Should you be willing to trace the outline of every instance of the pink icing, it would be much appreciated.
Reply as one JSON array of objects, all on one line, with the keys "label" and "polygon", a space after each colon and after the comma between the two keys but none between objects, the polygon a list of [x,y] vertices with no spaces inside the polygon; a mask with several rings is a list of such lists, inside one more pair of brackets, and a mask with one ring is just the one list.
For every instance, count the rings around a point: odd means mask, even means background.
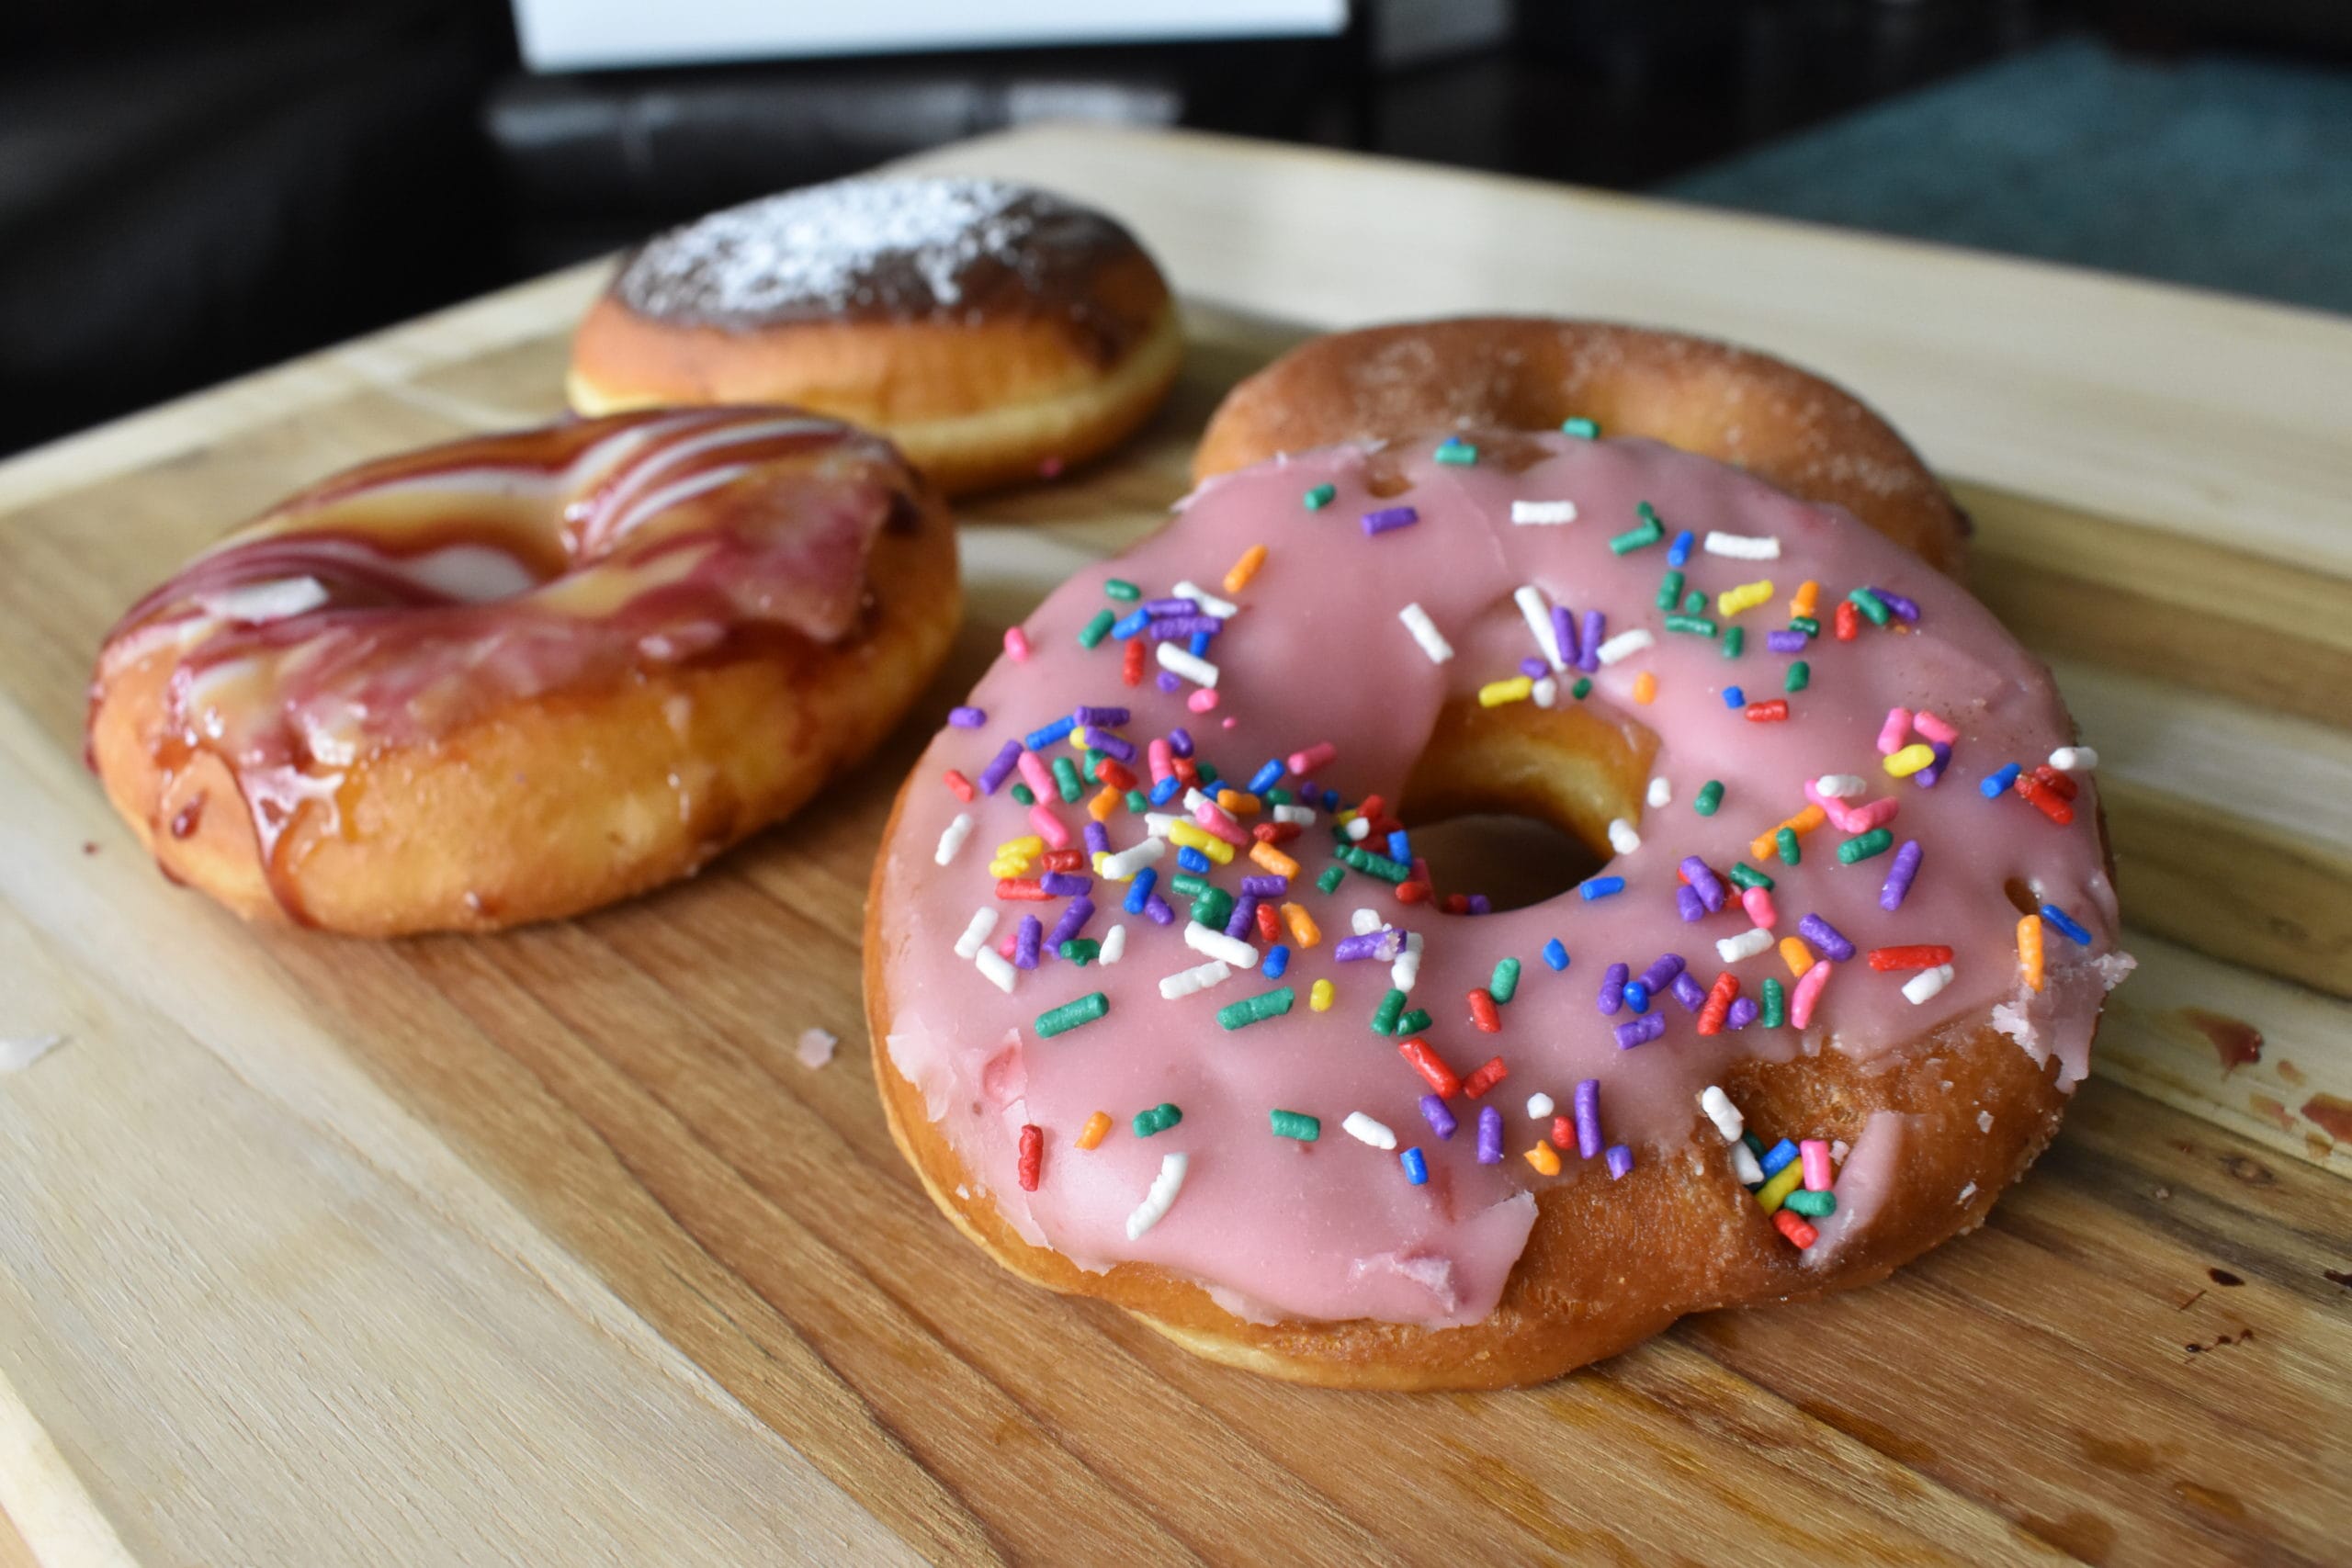
[{"label": "pink icing", "polygon": [[[1528,466],[1437,464],[1426,442],[1385,452],[1328,448],[1210,481],[1183,504],[1178,522],[1118,560],[1077,573],[1028,618],[1026,663],[999,662],[971,694],[988,727],[944,731],[927,753],[887,858],[882,939],[894,947],[888,1050],[978,1184],[1020,1234],[1096,1270],[1133,1258],[1190,1276],[1242,1315],[1464,1325],[1490,1313],[1526,1240],[1541,1186],[1609,1179],[1597,1158],[1544,1179],[1520,1156],[1544,1131],[1522,1109],[1538,1089],[1566,1109],[1578,1079],[1598,1078],[1605,1137],[1647,1161],[1693,1137],[1720,1147],[1697,1098],[1732,1060],[1833,1049],[1868,1059],[2001,1003],[2031,1019],[2021,1045],[2078,1080],[2112,959],[2117,920],[2087,777],[2063,829],[2012,794],[1987,801],[1977,784],[2006,762],[2038,763],[2073,735],[2046,671],[1957,586],[1839,511],[1802,503],[1736,470],[1651,443],[1542,437]],[[1136,773],[1148,788],[1147,740],[1185,723],[1227,782],[1324,742],[1313,778],[1351,803],[1376,791],[1393,804],[1444,702],[1512,675],[1537,647],[1511,593],[1529,581],[1576,613],[1604,609],[1610,634],[1646,626],[1656,646],[1595,672],[1588,706],[1655,731],[1673,804],[1642,814],[1640,847],[1610,863],[1626,891],[1589,903],[1571,892],[1521,911],[1449,918],[1358,871],[1328,896],[1312,880],[1333,861],[1328,816],[1285,847],[1303,866],[1292,890],[1325,933],[1277,982],[1250,972],[1172,1001],[1158,980],[1206,961],[1169,928],[1122,911],[1125,886],[1097,879],[1091,937],[1125,926],[1122,961],[1082,968],[1049,956],[1005,995],[952,949],[977,907],[1001,910],[1000,943],[1027,910],[1052,923],[1064,906],[994,902],[991,850],[1033,829],[1009,792],[967,803],[928,782],[950,766],[977,778],[1002,744],[1082,705],[1131,706]],[[1810,1026],[1697,1035],[1691,1012],[1662,997],[1663,1038],[1622,1051],[1594,1001],[1606,966],[1680,953],[1702,986],[1724,970],[1714,942],[1750,929],[1740,900],[1693,924],[1676,910],[1677,866],[1688,855],[1758,864],[1775,879],[1779,937],[1816,911],[1860,948],[1936,942],[1954,948],[1954,979],[1924,1006],[1903,998],[1904,975],[1838,964]],[[1209,587],[1253,543],[1270,553],[1211,651],[1226,729],[1193,716],[1183,694],[1120,683],[1120,645],[1079,646],[1114,575],[1158,598],[1186,579]],[[1427,1038],[1462,1075],[1500,1052],[1510,1075],[1487,1101],[1453,1100],[1461,1131],[1440,1142],[1416,1109],[1427,1087],[1366,1021],[1391,981],[1385,962],[1335,963],[1332,947],[1364,905],[1426,940],[1412,1002],[1434,1015]],[[1705,595],[1769,577],[1772,599],[1739,615],[1747,650],[1727,660],[1715,639],[1667,631],[1655,604],[1667,547],[1611,553],[1645,500],[1676,529],[1777,537],[1780,558],[1747,561],[1694,550],[1683,571]],[[1833,826],[1808,836],[1801,867],[1749,857],[1748,840],[1805,807],[1807,782],[1836,772],[1869,781],[1849,809],[1896,813],[1885,826],[1926,852],[1910,896],[1894,914],[1879,906],[1892,855],[1841,865]],[[1813,676],[1782,724],[1750,723],[1724,701],[1727,682],[1778,699],[1791,658],[1764,649],[1799,581],[1819,581],[1823,632],[1804,653]],[[1890,707],[1940,714],[1960,738],[1935,788],[1886,776],[1876,739]],[[2049,931],[2050,987],[2028,998],[2018,976],[2011,878],[2090,929],[2088,950]],[[1917,602],[1917,626],[1834,641],[1829,610],[1865,583]],[[1838,1243],[1870,1223],[1899,1134],[1872,1128]],[[1189,1155],[1187,1182],[1166,1218],[1130,1242],[1125,1223],[1171,1149]],[[1523,964],[1499,1034],[1474,1031],[1464,998],[1507,954]],[[1340,1131],[1351,1111],[1376,1118],[1428,1160],[1428,1184],[1408,1184],[1398,1159]],[[1227,1032],[1216,1010],[1282,984],[1296,991],[1288,1015]],[[1110,1005],[1102,1021],[1041,1039],[1038,1014],[1099,989]],[[1408,602],[1422,605],[1456,656],[1434,665],[1396,617]],[[1513,525],[1513,500],[1573,500],[1581,520],[1564,525]],[[1022,1124],[1041,1126],[1047,1152],[1037,1191],[1013,1179]],[[1506,1160],[1475,1163],[1480,1104],[1504,1111]],[[976,818],[969,844],[945,871],[932,863],[939,834],[960,811]],[[1747,995],[1788,971],[1771,949],[1731,965]],[[1273,1108],[1318,1116],[1317,1143],[1272,1136]],[[1165,1100],[1182,1107],[1180,1125],[1139,1138],[1128,1118]],[[1367,538],[1360,514],[1408,504],[1419,523]],[[1098,1109],[1115,1120],[1100,1148],[1080,1153],[1071,1140]],[[1136,844],[1146,825],[1123,808],[1110,821],[1112,849]],[[1712,818],[1690,807],[1707,779],[1728,791]],[[1554,974],[1538,954],[1556,936],[1574,962]],[[1329,1012],[1308,1010],[1317,978],[1338,987]],[[1630,694],[1645,671],[1658,682],[1650,706]],[[1085,812],[1043,795],[1075,833]],[[1337,492],[1321,511],[1301,503],[1318,483]],[[1211,879],[1235,891],[1240,863]]]}]

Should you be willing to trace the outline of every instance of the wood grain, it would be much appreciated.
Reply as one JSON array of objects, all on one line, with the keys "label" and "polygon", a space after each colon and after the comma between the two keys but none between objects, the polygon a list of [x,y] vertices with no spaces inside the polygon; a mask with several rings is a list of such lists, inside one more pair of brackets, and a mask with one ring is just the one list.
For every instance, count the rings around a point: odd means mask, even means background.
[{"label": "wood grain", "polygon": [[[52,1563],[859,1560],[2033,1562],[2340,1562],[2352,1509],[2352,1253],[2344,1224],[2352,1093],[2352,737],[2314,685],[2341,669],[2346,563],[2316,498],[2343,475],[2309,398],[2352,388],[2352,329],[2165,291],[1579,195],[1184,139],[1142,143],[1088,131],[978,142],[941,162],[1088,187],[1137,222],[1193,292],[1193,357],[1170,408],[1116,461],[975,507],[964,537],[973,620],[922,713],[872,765],[694,883],[582,921],[487,939],[367,944],[247,930],[154,876],[77,766],[81,688],[94,644],[120,605],[193,547],[295,485],[361,456],[553,412],[566,329],[597,275],[564,274],[0,467],[0,1034],[62,1032],[69,1043],[0,1085],[0,1506]],[[1401,313],[1473,299],[1714,326],[1830,358],[1970,478],[1983,591],[2056,666],[2105,769],[2139,976],[2119,993],[2065,1134],[1986,1226],[1879,1288],[1821,1303],[1698,1319],[1591,1373],[1525,1393],[1419,1398],[1293,1390],[1201,1364],[1107,1308],[1048,1297],[1001,1276],[938,1219],[888,1143],[862,1051],[854,953],[866,870],[896,778],[1011,621],[1069,570],[1157,526],[1215,398],[1302,330],[1269,314]],[[2086,454],[2159,446],[2200,411],[2218,437],[2116,475]],[[2001,367],[1998,395],[1940,387],[1921,345]],[[2016,450],[2020,408],[2070,432],[2064,451]],[[813,1073],[789,1049],[813,1024],[854,1047]],[[1972,319],[2005,312],[1997,344],[1966,342]],[[2192,348],[2211,363],[2199,385],[2169,373]],[[1795,291],[1754,307],[1755,278]]]}]

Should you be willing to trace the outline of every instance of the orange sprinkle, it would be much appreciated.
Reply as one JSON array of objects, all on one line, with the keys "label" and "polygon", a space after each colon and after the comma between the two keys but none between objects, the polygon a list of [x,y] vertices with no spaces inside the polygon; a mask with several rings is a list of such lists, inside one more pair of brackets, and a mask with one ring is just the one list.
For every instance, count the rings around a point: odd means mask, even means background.
[{"label": "orange sprinkle", "polygon": [[1752,858],[1762,859],[1776,852],[1777,833],[1781,828],[1790,829],[1801,837],[1807,835],[1822,825],[1826,818],[1824,810],[1818,806],[1808,805],[1805,808],[1750,841],[1749,850]]},{"label": "orange sprinkle", "polygon": [[2030,914],[2020,919],[2018,926],[2018,944],[2022,976],[2029,989],[2037,993],[2042,990],[2044,980],[2044,960],[2042,921],[2039,914]]},{"label": "orange sprinkle", "polygon": [[1819,588],[1817,581],[1808,580],[1802,582],[1790,602],[1789,607],[1792,616],[1813,618],[1817,609]]},{"label": "orange sprinkle", "polygon": [[1123,796],[1117,789],[1106,784],[1089,803],[1087,809],[1091,818],[1096,821],[1105,823],[1123,802]]},{"label": "orange sprinkle", "polygon": [[1223,581],[1224,592],[1238,593],[1245,589],[1267,558],[1268,549],[1263,544],[1256,544],[1250,547],[1226,575]]},{"label": "orange sprinkle", "polygon": [[1526,1151],[1524,1158],[1539,1172],[1546,1176],[1558,1175],[1561,1167],[1558,1157],[1549,1144],[1540,1142]]},{"label": "orange sprinkle", "polygon": [[1106,1111],[1097,1111],[1090,1116],[1076,1142],[1076,1146],[1082,1150],[1092,1150],[1100,1145],[1113,1124],[1111,1116]]},{"label": "orange sprinkle", "polygon": [[1808,946],[1798,936],[1791,935],[1781,939],[1778,945],[1780,953],[1793,977],[1801,978],[1814,964],[1815,961]]},{"label": "orange sprinkle", "polygon": [[1300,868],[1297,862],[1271,844],[1261,840],[1254,843],[1250,851],[1250,859],[1269,872],[1295,879],[1299,875]]},{"label": "orange sprinkle", "polygon": [[1261,811],[1263,806],[1257,796],[1230,789],[1220,789],[1216,803],[1230,815],[1238,818],[1255,815]]},{"label": "orange sprinkle", "polygon": [[1636,675],[1632,689],[1634,701],[1638,704],[1646,705],[1654,702],[1657,688],[1657,682],[1655,674],[1646,670]]},{"label": "orange sprinkle", "polygon": [[1320,941],[1320,931],[1310,913],[1299,903],[1285,902],[1282,907],[1282,914],[1294,941],[1302,950],[1317,946]]}]

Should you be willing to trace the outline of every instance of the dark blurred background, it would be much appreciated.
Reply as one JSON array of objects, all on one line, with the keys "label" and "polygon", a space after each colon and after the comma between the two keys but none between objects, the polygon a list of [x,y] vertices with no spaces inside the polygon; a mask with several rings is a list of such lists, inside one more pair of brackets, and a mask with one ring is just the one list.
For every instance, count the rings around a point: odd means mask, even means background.
[{"label": "dark blurred background", "polygon": [[[922,50],[937,31],[877,51],[779,59],[772,39],[644,47],[670,13],[658,2],[629,11],[599,0],[11,0],[0,9],[0,452],[19,447],[615,246],[695,213],[981,131],[1047,118],[1188,125],[1668,196],[2054,258],[2339,310],[2352,310],[2352,4],[2308,0],[1324,0],[1333,30],[1162,41]],[[831,12],[743,3],[745,15],[831,22],[863,16],[862,0],[838,0]],[[1022,0],[967,9],[981,32],[1023,14]]]}]

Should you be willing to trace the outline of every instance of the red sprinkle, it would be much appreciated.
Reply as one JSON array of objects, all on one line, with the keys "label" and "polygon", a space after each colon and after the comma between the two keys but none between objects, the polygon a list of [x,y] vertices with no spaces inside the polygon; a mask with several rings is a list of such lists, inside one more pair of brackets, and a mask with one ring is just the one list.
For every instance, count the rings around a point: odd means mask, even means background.
[{"label": "red sprinkle", "polygon": [[1396,886],[1396,895],[1400,902],[1410,904],[1424,902],[1432,897],[1432,891],[1427,884],[1416,881],[1408,881]]},{"label": "red sprinkle", "polygon": [[1749,704],[1744,711],[1745,717],[1751,723],[1778,722],[1787,719],[1790,711],[1787,700],[1775,698],[1765,702]]},{"label": "red sprinkle", "polygon": [[2079,786],[2072,777],[2044,762],[2031,769],[2032,777],[2065,801],[2071,802],[2077,797]]},{"label": "red sprinkle", "polygon": [[1038,1189],[1043,1148],[1042,1130],[1035,1124],[1024,1124],[1020,1131],[1017,1172],[1020,1187],[1026,1191],[1035,1191]]},{"label": "red sprinkle", "polygon": [[1188,788],[1200,788],[1200,778],[1197,766],[1193,759],[1186,757],[1175,757],[1170,759],[1170,772]]},{"label": "red sprinkle", "polygon": [[1261,901],[1255,908],[1256,926],[1261,940],[1269,944],[1280,942],[1283,934],[1274,904]]},{"label": "red sprinkle", "polygon": [[1920,944],[1887,947],[1872,950],[1868,956],[1871,968],[1880,972],[1934,968],[1952,961],[1954,952],[1950,946]]},{"label": "red sprinkle", "polygon": [[995,896],[1001,900],[1020,901],[1046,901],[1049,897],[1043,888],[1040,879],[1026,877],[1004,877],[998,880]]},{"label": "red sprinkle", "polygon": [[2020,774],[2015,784],[2015,792],[2033,805],[2054,823],[2063,826],[2070,824],[2074,816],[2072,807],[2031,774]]},{"label": "red sprinkle", "polygon": [[962,801],[968,802],[976,798],[977,793],[976,786],[960,771],[951,768],[944,771],[944,778],[948,788]]},{"label": "red sprinkle", "polygon": [[1502,1081],[1508,1075],[1508,1069],[1502,1057],[1498,1055],[1491,1059],[1463,1081],[1461,1087],[1464,1093],[1470,1098],[1478,1098]]},{"label": "red sprinkle", "polygon": [[1102,784],[1124,793],[1136,788],[1137,781],[1135,774],[1126,767],[1114,760],[1106,758],[1098,767],[1098,777]]},{"label": "red sprinkle", "polygon": [[1811,1247],[1817,1240],[1818,1231],[1802,1216],[1790,1210],[1784,1208],[1774,1212],[1772,1221],[1776,1228],[1793,1245],[1801,1248]]},{"label": "red sprinkle", "polygon": [[1553,1117],[1549,1134],[1550,1140],[1558,1149],[1566,1150],[1577,1146],[1576,1132],[1573,1122],[1569,1116],[1563,1114]]},{"label": "red sprinkle", "polygon": [[1473,1022],[1482,1032],[1490,1033],[1498,1032],[1500,1029],[1500,1017],[1498,1010],[1489,991],[1482,987],[1471,989],[1466,995]]},{"label": "red sprinkle", "polygon": [[1451,1098],[1464,1089],[1463,1082],[1437,1055],[1426,1040],[1419,1036],[1413,1036],[1400,1043],[1399,1052],[1441,1098]]},{"label": "red sprinkle", "polygon": [[1127,641],[1124,652],[1121,676],[1124,685],[1136,688],[1141,684],[1145,671],[1145,650],[1143,638],[1139,637]]},{"label": "red sprinkle", "polygon": [[1298,837],[1302,830],[1301,826],[1294,822],[1260,822],[1251,828],[1251,834],[1259,841],[1278,846]]},{"label": "red sprinkle", "polygon": [[1086,863],[1084,852],[1073,849],[1046,851],[1040,857],[1040,867],[1046,871],[1065,872],[1077,871]]},{"label": "red sprinkle", "polygon": [[1837,640],[1849,642],[1855,639],[1859,632],[1860,614],[1858,607],[1849,601],[1841,601],[1836,607],[1833,619],[1834,635]]},{"label": "red sprinkle", "polygon": [[1700,1035],[1713,1035],[1722,1032],[1730,1006],[1739,993],[1739,981],[1734,974],[1726,971],[1720,975],[1709,991],[1699,1014],[1696,1029]]},{"label": "red sprinkle", "polygon": [[1469,906],[1467,896],[1460,893],[1446,895],[1441,907],[1446,914],[1462,915],[1468,913]]}]

